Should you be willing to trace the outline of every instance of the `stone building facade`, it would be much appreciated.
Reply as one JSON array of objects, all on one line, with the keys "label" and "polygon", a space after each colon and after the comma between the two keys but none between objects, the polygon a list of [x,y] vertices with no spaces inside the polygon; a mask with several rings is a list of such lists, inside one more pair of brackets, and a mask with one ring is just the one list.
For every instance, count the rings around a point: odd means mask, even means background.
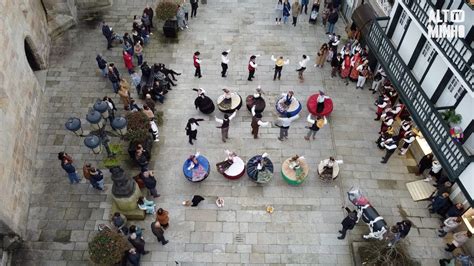
[{"label": "stone building facade", "polygon": [[112,0],[17,0],[13,1],[0,1],[0,48],[4,55],[0,63],[0,145],[1,149],[0,160],[0,238],[9,233],[13,233],[21,237],[25,237],[29,204],[29,194],[35,175],[32,167],[35,162],[38,135],[36,130],[39,124],[40,116],[39,107],[44,89],[45,77],[51,45],[51,40],[59,36],[66,30],[77,23],[78,14],[94,11],[111,5]]},{"label": "stone building facade", "polygon": [[0,47],[4,55],[0,63],[0,145],[1,149],[0,160],[0,200],[1,204],[0,213],[0,234],[13,232],[21,236],[25,235],[26,221],[28,212],[29,194],[33,175],[32,171],[36,153],[37,139],[37,129],[39,117],[39,109],[42,92],[41,85],[34,72],[46,69],[51,42],[48,34],[47,16],[39,0],[21,0],[19,1],[0,1]]}]

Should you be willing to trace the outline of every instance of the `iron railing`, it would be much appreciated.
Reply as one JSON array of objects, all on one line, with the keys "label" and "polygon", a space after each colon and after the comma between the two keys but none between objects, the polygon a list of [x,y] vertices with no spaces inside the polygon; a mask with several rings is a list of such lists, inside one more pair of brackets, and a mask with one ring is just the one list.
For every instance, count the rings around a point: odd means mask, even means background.
[{"label": "iron railing", "polygon": [[[474,80],[473,57],[474,53],[473,49],[460,38],[439,38],[437,39],[431,39],[440,50],[444,53],[445,57],[463,78],[470,89],[474,91]],[[403,0],[404,3],[421,25],[427,34],[428,33],[429,17],[429,11],[435,8],[430,1],[407,0]],[[470,29],[466,29],[466,35],[469,30]]]},{"label": "iron railing", "polygon": [[384,69],[389,79],[397,90],[403,102],[406,106],[411,114],[415,122],[430,146],[434,154],[452,181],[456,180],[470,162],[471,160],[461,145],[453,141],[449,133],[449,129],[447,125],[406,65],[389,39],[385,34],[383,30],[375,19],[363,31],[364,37],[370,49]]}]

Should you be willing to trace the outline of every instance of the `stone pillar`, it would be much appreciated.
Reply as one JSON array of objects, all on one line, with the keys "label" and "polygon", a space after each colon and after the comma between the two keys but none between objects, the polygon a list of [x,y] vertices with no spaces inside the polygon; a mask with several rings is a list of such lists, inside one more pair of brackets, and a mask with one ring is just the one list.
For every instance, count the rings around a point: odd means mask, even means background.
[{"label": "stone pillar", "polygon": [[109,170],[112,174],[111,178],[113,182],[112,191],[112,197],[113,201],[112,212],[113,213],[117,211],[123,214],[130,220],[143,220],[145,217],[145,212],[139,209],[137,203],[139,197],[142,196],[140,189],[137,183],[130,177],[125,176],[124,170],[119,167],[113,167]]}]

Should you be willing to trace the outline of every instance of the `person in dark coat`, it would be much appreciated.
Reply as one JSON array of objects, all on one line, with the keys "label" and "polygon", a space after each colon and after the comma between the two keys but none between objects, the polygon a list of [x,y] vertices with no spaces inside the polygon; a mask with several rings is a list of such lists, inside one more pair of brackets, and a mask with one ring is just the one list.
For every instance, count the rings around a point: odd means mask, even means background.
[{"label": "person in dark coat", "polygon": [[200,202],[204,200],[204,198],[202,196],[198,195],[194,195],[192,199],[193,200],[188,200],[183,202],[183,205],[186,206],[197,207]]},{"label": "person in dark coat", "polygon": [[437,213],[439,214],[444,213],[442,214],[446,213],[447,209],[449,209],[450,202],[449,197],[449,193],[446,192],[432,199],[432,202],[430,210],[429,208],[430,213]]},{"label": "person in dark coat", "polygon": [[152,233],[156,236],[157,240],[157,241],[162,243],[162,245],[166,245],[169,241],[165,239],[164,235],[164,231],[159,222],[157,221],[151,223],[151,227]]},{"label": "person in dark coat", "polygon": [[461,203],[457,203],[457,204],[451,206],[446,213],[446,216],[449,217],[458,217],[462,215],[464,211],[464,207],[463,206]]},{"label": "person in dark coat", "polygon": [[145,171],[141,173],[140,172],[140,177],[142,180],[145,186],[150,192],[150,193],[154,198],[159,197],[160,197],[160,194],[157,193],[156,184],[157,183],[152,171]]},{"label": "person in dark coat", "polygon": [[131,248],[128,252],[127,257],[128,262],[134,266],[139,266],[140,264],[140,259],[141,255],[137,252],[135,248]]},{"label": "person in dark coat", "polygon": [[338,10],[337,9],[333,9],[329,15],[328,18],[328,23],[329,23],[327,32],[325,34],[334,33],[334,29],[335,25],[338,20],[339,16],[338,14]]},{"label": "person in dark coat", "polygon": [[198,0],[190,0],[191,6],[191,18],[196,17],[198,6]]},{"label": "person in dark coat", "polygon": [[103,77],[107,77],[107,62],[99,53],[96,57],[96,59],[99,69],[100,69],[103,76]]},{"label": "person in dark coat", "polygon": [[102,32],[105,37],[107,40],[107,49],[110,50],[112,48],[113,32],[111,28],[103,21],[102,24]]},{"label": "person in dark coat", "polygon": [[71,184],[76,184],[80,182],[80,178],[78,174],[77,173],[76,169],[73,164],[73,160],[71,156],[64,152],[59,152],[58,154],[58,158],[61,162],[61,166],[65,171],[68,175]]},{"label": "person in dark coat", "polygon": [[143,9],[143,13],[146,13],[148,16],[148,18],[150,22],[150,28],[154,28],[153,25],[153,21],[154,13],[153,8],[152,8],[147,4],[144,10]]},{"label": "person in dark coat", "polygon": [[198,122],[203,121],[204,121],[204,119],[200,119],[190,118],[185,128],[186,132],[186,135],[188,135],[189,141],[190,144],[193,145],[193,140],[197,140],[197,131],[199,124]]},{"label": "person in dark coat", "polygon": [[337,238],[341,240],[344,239],[346,235],[346,231],[348,230],[352,230],[357,223],[358,222],[357,211],[355,210],[351,211],[348,207],[345,207],[345,211],[346,210],[348,214],[343,220],[341,223],[343,227],[341,231],[340,229],[339,232],[342,235]]},{"label": "person in dark coat", "polygon": [[331,73],[331,77],[336,77],[336,74],[340,72],[340,69],[342,65],[343,60],[340,52],[339,54],[338,52],[337,56],[333,57],[333,59],[331,61],[331,66],[332,68]]},{"label": "person in dark coat", "polygon": [[108,69],[108,77],[112,84],[113,91],[117,94],[120,87],[120,74],[118,70],[115,66],[114,63],[110,63]]},{"label": "person in dark coat", "polygon": [[128,238],[129,241],[135,249],[137,253],[142,254],[144,255],[149,253],[149,251],[146,251],[145,248],[145,240],[141,237],[137,236],[137,234],[135,233],[131,233]]},{"label": "person in dark coat", "polygon": [[410,230],[412,225],[411,221],[407,220],[404,220],[400,222],[397,222],[396,226],[394,226],[393,231],[395,231],[395,233],[394,237],[390,242],[388,245],[390,247],[394,245],[399,241],[407,236]]},{"label": "person in dark coat", "polygon": [[424,171],[428,169],[431,169],[433,162],[433,153],[432,155],[431,153],[424,156],[423,156],[418,165],[418,172],[416,175],[418,176],[422,174],[423,174]]},{"label": "person in dark coat", "polygon": [[137,147],[135,154],[135,159],[137,163],[141,168],[142,173],[143,172],[148,170],[148,167],[150,156],[149,152],[143,148],[144,147],[140,144],[138,144]]}]

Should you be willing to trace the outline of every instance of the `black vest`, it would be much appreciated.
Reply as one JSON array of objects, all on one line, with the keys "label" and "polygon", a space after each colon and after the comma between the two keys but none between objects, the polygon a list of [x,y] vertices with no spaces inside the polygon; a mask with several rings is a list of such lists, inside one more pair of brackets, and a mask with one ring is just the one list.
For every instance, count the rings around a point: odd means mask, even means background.
[{"label": "black vest", "polygon": [[229,126],[230,120],[228,119],[223,119],[223,122],[221,128],[228,128]]}]

